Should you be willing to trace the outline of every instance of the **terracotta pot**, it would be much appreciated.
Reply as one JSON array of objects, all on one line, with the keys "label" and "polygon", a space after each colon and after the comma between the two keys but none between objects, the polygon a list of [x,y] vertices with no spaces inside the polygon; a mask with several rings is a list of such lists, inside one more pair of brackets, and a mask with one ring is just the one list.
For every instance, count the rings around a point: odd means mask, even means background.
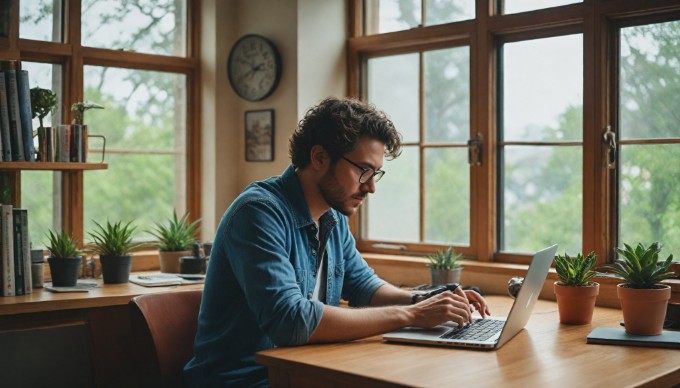
[{"label": "terracotta pot", "polygon": [[554,290],[557,301],[560,320],[561,323],[568,324],[582,325],[591,323],[596,300],[599,293],[599,283],[591,282],[589,286],[570,286],[564,285],[559,282],[554,282]]},{"label": "terracotta pot", "polygon": [[637,289],[626,287],[624,283],[617,286],[617,294],[620,301],[623,314],[623,318],[626,332],[635,335],[660,335],[663,330],[663,325],[667,307],[671,294],[671,288],[667,285],[659,285],[659,288],[649,289]]},{"label": "terracotta pot", "polygon": [[160,272],[167,273],[180,273],[180,257],[186,256],[190,256],[192,252],[189,249],[184,251],[159,251],[160,265]]}]

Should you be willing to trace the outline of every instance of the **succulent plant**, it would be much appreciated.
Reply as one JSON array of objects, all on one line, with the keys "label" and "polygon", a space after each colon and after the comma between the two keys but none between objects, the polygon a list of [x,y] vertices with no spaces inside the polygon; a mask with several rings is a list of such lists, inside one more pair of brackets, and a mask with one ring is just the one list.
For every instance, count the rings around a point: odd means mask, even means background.
[{"label": "succulent plant", "polygon": [[428,265],[430,269],[437,269],[450,270],[462,267],[460,260],[463,256],[459,253],[456,253],[453,249],[453,247],[448,247],[446,251],[438,251],[433,254],[426,256],[430,263]]},{"label": "succulent plant", "polygon": [[48,240],[47,250],[48,250],[51,258],[73,258],[81,255],[81,250],[78,249],[79,241],[66,232],[53,232],[52,230],[48,230],[47,236]]},{"label": "succulent plant", "polygon": [[629,244],[624,244],[625,249],[617,248],[616,250],[620,255],[613,264],[603,266],[602,268],[611,271],[611,273],[600,273],[599,276],[604,276],[622,279],[629,288],[646,289],[657,288],[658,283],[666,279],[675,277],[675,273],[668,270],[673,260],[672,254],[663,261],[658,260],[662,245],[654,241],[649,247],[645,247],[642,243],[638,243],[637,248],[632,248]]},{"label": "succulent plant", "polygon": [[591,252],[585,256],[580,253],[573,257],[570,257],[565,251],[565,255],[557,255],[555,258],[555,266],[557,274],[560,280],[561,284],[569,286],[577,286],[579,287],[591,285],[590,279],[598,274],[592,270],[597,260],[597,255],[593,252]]},{"label": "succulent plant", "polygon": [[106,224],[102,225],[95,221],[96,229],[89,234],[93,241],[87,248],[88,251],[104,256],[127,256],[131,250],[147,246],[145,242],[133,242],[133,235],[135,228],[131,221],[125,224],[120,221],[112,224],[107,220]]},{"label": "succulent plant", "polygon": [[149,232],[159,240],[155,245],[162,251],[182,251],[191,249],[195,238],[196,231],[198,230],[200,219],[190,222],[188,220],[189,212],[179,219],[174,210],[172,219],[168,220],[167,224],[159,223],[155,223],[155,229]]}]

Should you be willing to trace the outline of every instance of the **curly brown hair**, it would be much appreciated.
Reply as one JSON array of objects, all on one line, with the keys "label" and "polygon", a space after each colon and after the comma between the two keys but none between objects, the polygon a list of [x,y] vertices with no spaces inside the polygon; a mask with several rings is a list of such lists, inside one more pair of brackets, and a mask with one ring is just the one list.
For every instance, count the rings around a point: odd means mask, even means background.
[{"label": "curly brown hair", "polygon": [[359,139],[366,137],[378,140],[385,144],[385,155],[389,161],[399,156],[401,145],[401,136],[385,113],[378,110],[372,105],[353,98],[342,98],[330,97],[323,100],[317,105],[308,110],[290,139],[289,144],[289,153],[292,163],[298,168],[305,168],[310,162],[310,150],[315,145],[322,145],[330,156],[334,163],[343,155],[354,150]]}]

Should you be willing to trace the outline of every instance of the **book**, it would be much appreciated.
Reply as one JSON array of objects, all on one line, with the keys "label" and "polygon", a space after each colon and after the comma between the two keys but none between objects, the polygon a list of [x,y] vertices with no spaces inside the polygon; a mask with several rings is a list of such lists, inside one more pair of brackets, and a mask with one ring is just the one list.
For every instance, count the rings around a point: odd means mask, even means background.
[{"label": "book", "polygon": [[159,274],[135,275],[131,275],[129,279],[130,282],[136,284],[148,287],[152,287],[167,286],[189,284],[203,283],[205,275],[189,275],[177,274],[157,273]]},{"label": "book", "polygon": [[18,70],[16,74],[17,78],[17,84],[19,108],[19,113],[21,124],[21,128],[22,140],[24,148],[24,157],[26,161],[35,161],[35,152],[33,140],[32,109],[30,95],[29,75],[27,70]]},{"label": "book", "polygon": [[45,284],[44,289],[48,290],[48,291],[60,293],[65,292],[87,292],[94,288],[99,288],[98,283],[86,282],[78,282],[75,286],[69,287],[53,286],[51,282]]},{"label": "book", "polygon": [[11,161],[12,159],[10,135],[9,116],[9,110],[7,98],[7,92],[4,71],[0,71],[0,143],[2,144],[2,148],[0,151],[0,161]]},{"label": "book", "polygon": [[13,162],[14,161],[25,161],[22,130],[21,123],[17,80],[16,75],[16,69],[4,70],[7,93],[8,105],[9,130]]},{"label": "book", "polygon": [[626,333],[624,328],[597,327],[588,334],[587,339],[588,344],[622,345],[627,346],[654,347],[665,348],[680,349],[680,332],[674,331],[668,331],[664,330],[661,335],[651,336],[644,336],[634,335]]},{"label": "book", "polygon": [[14,208],[12,210],[12,224],[13,232],[14,256],[13,258],[14,262],[14,276],[15,296],[24,295],[24,257],[21,233],[22,233],[21,226],[21,214],[20,209]]},{"label": "book", "polygon": [[3,248],[0,252],[0,260],[2,267],[2,296],[14,296],[15,292],[14,277],[14,251],[13,234],[12,205],[0,205],[0,244]]},{"label": "book", "polygon": [[55,162],[70,162],[70,153],[71,131],[71,125],[65,124],[67,125],[59,125],[57,129],[55,145],[56,143]]},{"label": "book", "polygon": [[[23,274],[23,288],[22,292],[25,294],[30,294],[33,288],[32,283],[31,248],[28,227],[28,210],[20,208],[13,208],[13,214],[15,229],[15,257],[19,248],[21,252],[20,256],[23,266],[22,270]],[[17,281],[16,289],[20,288]],[[16,295],[20,295],[17,291]]]}]

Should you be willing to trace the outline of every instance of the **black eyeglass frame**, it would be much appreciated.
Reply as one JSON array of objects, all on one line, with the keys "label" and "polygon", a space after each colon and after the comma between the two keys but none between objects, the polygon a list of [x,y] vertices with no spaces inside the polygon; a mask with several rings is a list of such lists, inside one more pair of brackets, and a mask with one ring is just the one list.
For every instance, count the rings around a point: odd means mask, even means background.
[{"label": "black eyeglass frame", "polygon": [[[343,156],[340,157],[362,171],[362,172],[359,178],[359,183],[364,184],[368,182],[372,179],[376,184],[384,175],[386,171],[379,169],[375,169],[363,167]],[[370,171],[370,175],[366,178],[365,177]]]}]

